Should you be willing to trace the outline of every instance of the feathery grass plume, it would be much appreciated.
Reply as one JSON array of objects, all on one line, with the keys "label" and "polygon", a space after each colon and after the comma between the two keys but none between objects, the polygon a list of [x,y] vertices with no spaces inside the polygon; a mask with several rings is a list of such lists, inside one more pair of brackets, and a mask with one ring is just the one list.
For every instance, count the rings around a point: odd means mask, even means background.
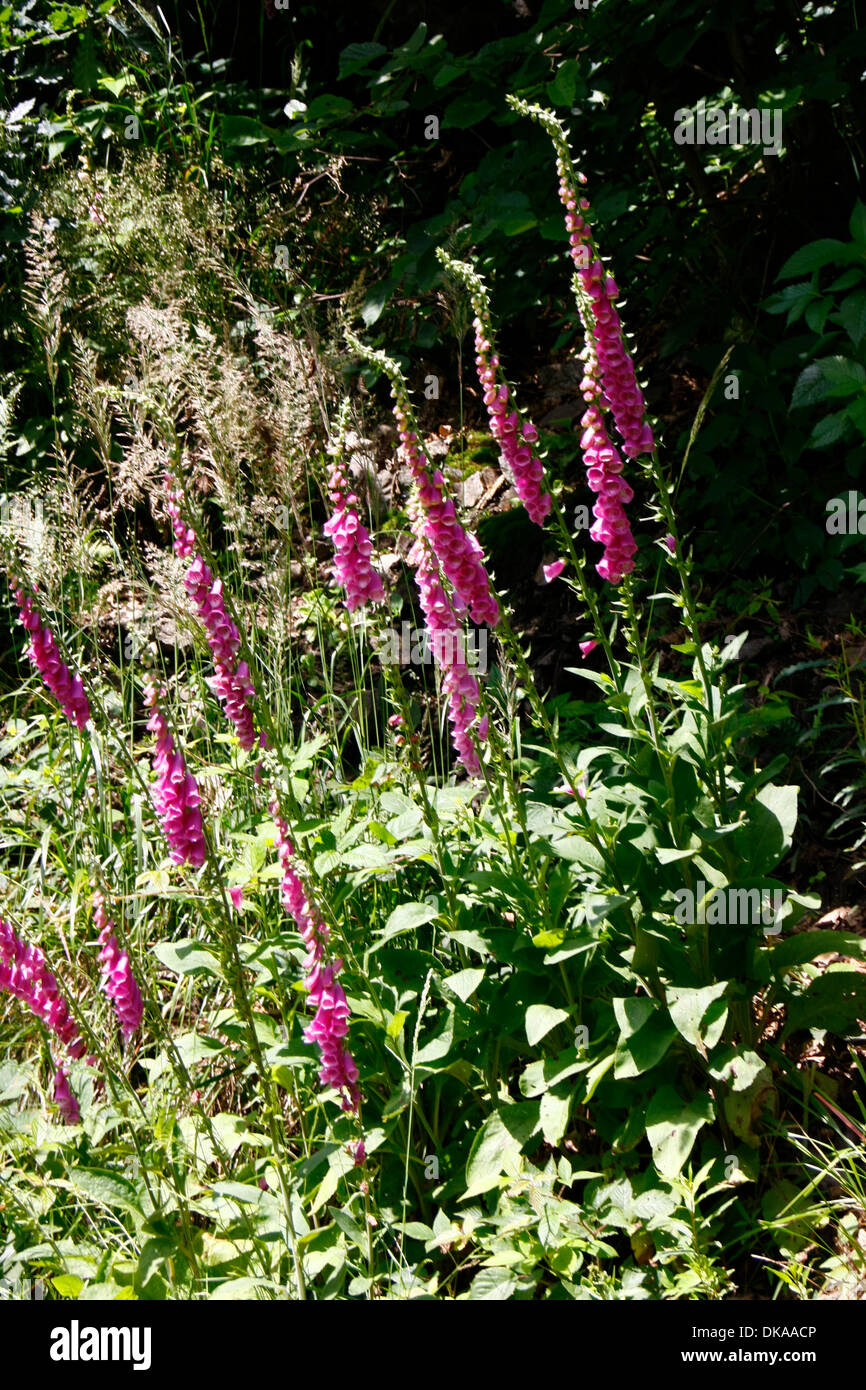
[{"label": "feathery grass plume", "polygon": [[[200,792],[194,777],[186,768],[181,752],[176,749],[166,721],[159,707],[156,688],[151,681],[145,689],[144,702],[151,711],[146,727],[158,738],[152,767],[157,774],[157,781],[151,790],[152,800],[175,863],[186,863],[199,868],[206,860],[206,849],[200,805]],[[164,699],[166,691],[162,689],[159,697]]]},{"label": "feathery grass plume", "polygon": [[114,924],[106,916],[103,894],[95,890],[93,894],[94,922],[99,934],[101,971],[101,987],[114,1006],[124,1039],[127,1044],[140,1025],[143,1014],[143,1001],[133,973],[128,952],[122,951],[112,930]]},{"label": "feathery grass plume", "polygon": [[590,487],[599,495],[593,510],[596,521],[589,534],[604,545],[605,553],[597,568],[602,577],[615,584],[634,568],[635,543],[623,508],[634,496],[623,476],[623,462],[608,433],[603,412],[610,411],[623,442],[623,451],[630,460],[655,449],[652,429],[645,417],[645,406],[616,305],[619,289],[613,277],[605,272],[586,215],[591,208],[587,199],[579,194],[586,177],[574,169],[564,127],[553,112],[510,95],[506,98],[513,109],[539,123],[549,135],[556,151],[560,198],[564,206],[571,256],[576,268],[572,283],[584,333],[582,394],[588,407],[581,420],[583,430],[581,445]]},{"label": "feathery grass plume", "polygon": [[532,421],[523,421],[514,406],[495,345],[488,291],[482,278],[470,263],[453,259],[440,247],[436,252],[441,264],[468,288],[473,308],[477,370],[492,434],[500,449],[500,460],[506,475],[510,477],[530,519],[541,527],[551,510],[551,496],[543,490],[544,468],[533,447],[538,441],[538,432]]},{"label": "feathery grass plume", "polygon": [[282,870],[281,903],[294,919],[307,949],[304,965],[305,979],[309,999],[316,1009],[315,1017],[304,1030],[305,1041],[317,1043],[323,1061],[319,1075],[321,1085],[341,1092],[341,1105],[344,1110],[357,1113],[359,1106],[358,1069],[344,1041],[348,1031],[349,1008],[344,991],[336,978],[342,968],[342,960],[328,959],[329,930],[309,902],[300,879],[291,864],[294,853],[287,822],[281,817],[277,800],[273,796],[269,807],[277,829],[278,856]]},{"label": "feathery grass plume", "polygon": [[[184,584],[204,626],[213,657],[216,675],[207,679],[207,684],[220,700],[227,716],[234,725],[242,748],[249,751],[256,743],[252,704],[255,693],[246,661],[236,662],[240,644],[240,633],[226,611],[222,593],[222,579],[216,579],[202,557],[195,552],[196,540],[195,532],[184,523],[180,510],[183,494],[167,471],[164,478],[167,508],[172,521],[175,553],[181,558],[194,557],[185,577]],[[263,730],[258,738],[260,746],[266,746],[266,736]]]},{"label": "feathery grass plume", "polygon": [[385,597],[381,578],[371,565],[372,544],[367,529],[360,521],[358,514],[358,498],[355,493],[347,490],[349,485],[341,465],[349,417],[350,402],[348,397],[343,401],[334,438],[327,451],[332,457],[328,479],[329,494],[334,510],[323,531],[332,540],[335,551],[335,561],[330,573],[346,591],[345,606],[351,612],[367,603],[380,601]]},{"label": "feathery grass plume", "polygon": [[56,642],[50,630],[44,626],[31,596],[27,595],[14,574],[9,576],[8,582],[19,610],[21,622],[30,635],[30,642],[26,654],[60,705],[66,717],[80,729],[90,720],[90,709],[80,676],[72,674],[62,659]]}]

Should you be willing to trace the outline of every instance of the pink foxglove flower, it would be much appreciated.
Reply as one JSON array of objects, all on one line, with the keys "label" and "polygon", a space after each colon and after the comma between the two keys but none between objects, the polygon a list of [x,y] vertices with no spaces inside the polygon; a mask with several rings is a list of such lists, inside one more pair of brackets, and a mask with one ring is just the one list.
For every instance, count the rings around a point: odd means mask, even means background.
[{"label": "pink foxglove flower", "polygon": [[107,919],[102,893],[93,892],[94,921],[99,933],[102,989],[114,1006],[124,1039],[127,1043],[140,1026],[143,1014],[143,1003],[132,969],[128,953],[121,950],[115,935],[112,931],[113,923]]},{"label": "pink foxglove flower", "polygon": [[[583,352],[584,374],[580,387],[588,408],[582,418],[581,447],[590,487],[599,495],[592,511],[596,519],[589,536],[604,545],[604,556],[597,568],[602,577],[615,585],[633,569],[636,547],[623,506],[633,499],[633,491],[622,476],[623,462],[607,432],[602,411],[611,409],[625,443],[625,451],[631,458],[642,452],[644,443],[652,447],[652,439],[643,433],[643,399],[635,381],[633,364],[623,345],[621,326],[612,301],[617,289],[611,277],[605,279],[602,264],[594,255],[591,233],[583,215],[590,208],[586,199],[578,199],[565,159],[560,155],[557,164],[560,196],[566,208],[566,223],[580,291],[579,306],[585,337]],[[625,383],[630,370],[633,386],[630,391]]]},{"label": "pink foxglove flower", "polygon": [[565,568],[565,560],[557,560],[550,564],[543,566],[543,571],[545,582],[549,584],[561,575]]},{"label": "pink foxglove flower", "polygon": [[34,608],[33,599],[25,593],[16,576],[12,575],[9,580],[21,617],[22,624],[30,635],[30,644],[26,653],[30,661],[38,670],[46,685],[58,701],[66,717],[82,729],[90,718],[90,709],[80,675],[73,676],[63,661],[52,633],[43,625],[39,612]]},{"label": "pink foxglove flower", "polygon": [[[603,383],[603,405],[612,412],[627,457],[634,458],[643,453],[651,452],[655,446],[651,427],[644,421],[645,409],[644,398],[636,380],[633,360],[625,344],[622,324],[615,304],[620,292],[614,278],[606,273],[594,247],[591,230],[584,215],[591,209],[587,199],[579,197],[568,166],[560,154],[557,163],[560,198],[565,208],[571,255],[577,268],[577,279],[592,308],[592,321],[586,328],[592,332]],[[578,175],[578,180],[585,184],[585,176]]]},{"label": "pink foxglove flower", "polygon": [[78,1102],[73,1094],[69,1085],[68,1071],[61,1065],[55,1070],[54,1085],[54,1101],[58,1106],[65,1123],[74,1125],[80,1123],[80,1110]]},{"label": "pink foxglove flower", "polygon": [[492,434],[499,446],[503,465],[514,481],[514,486],[531,520],[542,526],[552,506],[550,493],[543,492],[544,468],[534,449],[538,436],[537,428],[530,422],[521,423],[517,411],[513,409],[507,384],[503,380],[498,382],[500,363],[499,355],[491,351],[491,328],[477,314],[474,320],[477,369]]},{"label": "pink foxglove flower", "polygon": [[[618,584],[623,576],[634,569],[633,556],[637,548],[623,506],[633,499],[633,491],[622,475],[623,462],[608,435],[596,400],[592,400],[581,421],[584,427],[580,442],[589,484],[598,497],[592,511],[596,519],[589,533],[591,538],[604,545],[604,557],[596,567],[600,575],[614,585]],[[588,369],[583,383],[587,385],[593,380]]]},{"label": "pink foxglove flower", "polygon": [[596,640],[592,639],[578,643],[582,658],[584,659],[596,648],[598,644]]},{"label": "pink foxglove flower", "polygon": [[318,916],[308,900],[300,879],[292,866],[294,854],[287,822],[280,816],[278,803],[274,797],[269,805],[277,830],[278,857],[282,868],[281,898],[283,905],[295,921],[307,949],[304,967],[310,1002],[316,1007],[315,1017],[304,1031],[304,1040],[318,1044],[322,1060],[319,1078],[323,1087],[332,1087],[341,1093],[342,1109],[357,1113],[360,1102],[357,1067],[344,1041],[348,1032],[349,1010],[344,991],[336,978],[342,967],[342,961],[327,960],[329,928]]},{"label": "pink foxglove flower", "polygon": [[490,590],[490,582],[483,561],[483,554],[477,539],[466,531],[458,519],[453,499],[447,495],[444,476],[439,469],[429,472],[419,450],[417,434],[412,428],[407,414],[408,400],[402,399],[402,392],[392,383],[392,394],[395,398],[394,413],[401,442],[401,453],[411,472],[416,485],[421,508],[418,520],[421,532],[429,543],[444,573],[475,623],[487,623],[494,627],[499,620],[499,607]]},{"label": "pink foxglove flower", "polygon": [[587,219],[590,206],[579,190],[586,177],[574,171],[564,128],[554,113],[509,94],[509,106],[543,125],[556,148],[560,198],[564,206],[571,257],[576,268],[575,287],[585,344],[581,356],[585,365],[581,390],[588,407],[581,421],[583,432],[581,443],[590,485],[599,497],[593,509],[596,521],[589,534],[604,545],[605,553],[597,568],[602,577],[615,585],[634,568],[633,556],[636,548],[623,507],[633,498],[632,490],[622,477],[623,463],[607,432],[604,415],[611,411],[627,457],[634,458],[655,448],[652,429],[644,418],[645,408],[615,302],[620,292],[614,278],[606,273],[598,255]]},{"label": "pink foxglove flower", "polygon": [[[205,628],[214,661],[215,675],[207,679],[207,683],[222,703],[227,716],[235,726],[241,747],[249,751],[256,743],[252,706],[255,695],[248,665],[245,661],[236,662],[240,646],[240,634],[225,609],[222,581],[214,578],[210,569],[200,555],[195,554],[184,580],[185,587]],[[182,492],[176,488],[171,474],[165,473],[164,478],[168,511],[172,521],[175,553],[181,558],[187,558],[195,551],[196,535],[183,521],[180,510]],[[266,737],[263,731],[259,737],[259,746],[266,746]]]},{"label": "pink foxglove flower", "polygon": [[[346,591],[345,607],[351,612],[367,603],[383,600],[384,594],[381,578],[371,564],[372,544],[368,531],[359,519],[357,494],[349,490],[349,484],[340,464],[339,456],[342,446],[342,442],[332,447],[332,459],[329,471],[329,494],[334,510],[323,531],[332,541],[335,551],[335,561],[330,573]],[[340,440],[345,436],[342,430]]]},{"label": "pink foxglove flower", "polygon": [[488,292],[482,278],[470,263],[453,259],[440,247],[436,255],[446,269],[462,281],[468,288],[474,310],[476,365],[492,434],[499,446],[502,466],[510,478],[531,520],[542,526],[552,506],[550,495],[543,491],[544,468],[534,448],[539,432],[530,422],[522,423],[512,401],[494,345]]},{"label": "pink foxglove flower", "polygon": [[[466,663],[462,626],[467,610],[473,622],[497,625],[500,609],[493,594],[478,541],[466,532],[457,516],[453,499],[448,495],[444,477],[439,469],[430,470],[420,448],[407,392],[399,365],[380,351],[370,350],[350,331],[345,334],[351,347],[368,361],[385,370],[390,379],[394,413],[400,439],[400,451],[416,485],[410,508],[411,526],[417,539],[408,557],[417,566],[416,577],[434,659],[442,672],[442,685],[448,697],[453,741],[458,754],[471,774],[480,773],[480,765],[470,735],[480,698],[478,683]],[[486,717],[477,724],[478,738],[485,739],[490,731]],[[453,602],[444,587],[443,576],[454,592]]]},{"label": "pink foxglove flower", "polygon": [[25,944],[10,925],[0,919],[0,991],[6,991],[26,1005],[54,1035],[70,1058],[79,1058],[84,1053],[85,1045],[68,1005],[60,991],[56,977],[48,968],[44,954],[38,946]]},{"label": "pink foxglove flower", "polygon": [[319,1076],[321,1084],[343,1093],[342,1106],[344,1110],[357,1111],[359,1098],[358,1083],[359,1075],[357,1066],[343,1041],[348,1031],[349,1009],[345,994],[336,977],[342,966],[341,960],[327,962],[323,961],[314,966],[307,979],[309,1001],[316,1007],[315,1017],[304,1031],[304,1040],[318,1044],[322,1060]]},{"label": "pink foxglove flower", "polygon": [[[456,751],[470,776],[480,776],[480,763],[471,736],[473,726],[479,739],[487,739],[488,721],[486,717],[476,724],[480,697],[478,681],[467,665],[464,631],[461,615],[446,592],[432,547],[423,539],[418,539],[408,554],[408,561],[416,567],[416,580],[433,658],[440,671],[442,688],[448,699],[448,715],[452,728],[452,740]],[[417,513],[417,509],[410,508],[410,517]]]},{"label": "pink foxglove flower", "polygon": [[391,394],[394,401],[393,411],[400,440],[400,454],[407,465],[415,482],[421,511],[418,521],[420,534],[428,540],[445,575],[474,622],[495,625],[499,618],[499,607],[492,593],[480,546],[475,537],[467,533],[456,514],[456,509],[440,470],[429,468],[414,428],[408,394],[399,365],[380,351],[368,348],[350,331],[346,331],[346,338],[351,347],[365,359],[386,372],[391,382]]},{"label": "pink foxglove flower", "polygon": [[200,805],[200,792],[194,777],[186,768],[182,754],[176,749],[165,719],[158,705],[156,687],[151,682],[145,690],[145,705],[152,711],[146,726],[157,738],[153,766],[158,778],[150,793],[174,862],[200,867],[207,859]]}]

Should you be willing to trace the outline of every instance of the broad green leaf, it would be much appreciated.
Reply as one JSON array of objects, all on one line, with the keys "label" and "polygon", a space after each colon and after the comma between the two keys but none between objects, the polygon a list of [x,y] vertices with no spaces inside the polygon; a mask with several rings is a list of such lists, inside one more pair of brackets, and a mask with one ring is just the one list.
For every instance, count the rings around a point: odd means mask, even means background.
[{"label": "broad green leaf", "polygon": [[620,1030],[620,1039],[625,1039],[642,1028],[657,1010],[657,1005],[649,998],[614,998],[613,1007],[615,1017]]},{"label": "broad green leaf", "polygon": [[784,264],[778,274],[777,279],[791,278],[820,269],[829,264],[850,262],[852,248],[840,240],[826,238],[811,242],[798,249]]},{"label": "broad green leaf", "polygon": [[443,1061],[450,1053],[454,1045],[455,1023],[455,1013],[453,1005],[449,1005],[448,1010],[439,1029],[418,1051],[416,1055],[416,1066],[428,1068],[432,1071],[436,1071],[435,1063]]},{"label": "broad green leaf", "polygon": [[851,932],[826,929],[800,932],[762,951],[761,956],[768,961],[773,972],[782,972],[814,960],[817,956],[830,952],[866,960],[866,939]]},{"label": "broad green leaf", "polygon": [[554,1057],[539,1059],[527,1065],[520,1077],[520,1089],[522,1094],[528,1098],[539,1096],[557,1084],[578,1073],[590,1070],[594,1064],[590,1059],[576,1060],[575,1048],[571,1048]]},{"label": "broad green leaf", "polygon": [[376,58],[385,55],[388,51],[384,45],[376,42],[358,42],[350,44],[341,51],[339,57],[339,79],[359,72],[368,65]]},{"label": "broad green leaf", "polygon": [[849,222],[849,231],[853,239],[863,247],[866,242],[866,206],[858,199],[856,203]]},{"label": "broad green leaf", "polygon": [[634,1196],[631,1183],[628,1178],[621,1178],[609,1183],[591,1183],[586,1194],[586,1200],[592,1212],[602,1219],[606,1226],[627,1229],[634,1223]]},{"label": "broad green leaf", "polygon": [[446,107],[442,117],[441,124],[442,128],[454,128],[463,129],[473,126],[488,116],[494,109],[493,103],[485,99],[478,99],[466,94],[457,98]]},{"label": "broad green leaf", "polygon": [[391,276],[374,287],[368,294],[361,308],[361,317],[366,327],[370,328],[377,322],[394,288],[394,283]]},{"label": "broad green leaf", "polygon": [[569,1016],[566,1010],[556,1008],[543,1004],[533,1004],[527,1009],[525,1024],[527,1040],[532,1047],[539,1042],[557,1025],[567,1020]]},{"label": "broad green leaf", "polygon": [[222,117],[221,127],[223,144],[227,146],[245,147],[261,144],[267,144],[272,138],[272,132],[256,118],[239,114],[227,114]]},{"label": "broad green leaf", "polygon": [[829,386],[818,361],[804,367],[796,380],[790,403],[792,409],[815,405],[825,399],[829,391]]},{"label": "broad green leaf", "polygon": [[600,874],[604,871],[605,863],[598,849],[587,840],[578,835],[570,835],[547,841],[553,854],[566,861],[580,864]]},{"label": "broad green leaf", "polygon": [[786,325],[789,326],[802,316],[808,306],[816,296],[816,292],[809,282],[788,286],[770,297],[765,303],[764,307],[771,314],[787,313]]},{"label": "broad green leaf", "polygon": [[322,122],[341,118],[352,114],[355,108],[352,102],[346,98],[327,93],[322,93],[313,100],[307,109],[307,119]]},{"label": "broad green leaf", "polygon": [[370,954],[380,949],[395,937],[418,928],[436,919],[439,914],[438,908],[430,903],[402,903],[391,912],[384,927],[375,943],[369,948]]},{"label": "broad green leaf", "polygon": [[92,1200],[109,1207],[115,1207],[131,1212],[142,1213],[140,1193],[133,1182],[120,1174],[99,1169],[72,1168],[68,1172],[67,1179],[57,1179],[58,1183],[86,1196]]},{"label": "broad green leaf", "polygon": [[69,1274],[62,1274],[52,1277],[50,1281],[55,1290],[61,1298],[77,1299],[84,1286],[84,1281],[77,1276]]},{"label": "broad green leaf", "polygon": [[819,449],[828,448],[843,438],[848,427],[852,406],[829,415],[818,421],[813,429],[808,442],[809,447]]},{"label": "broad green leaf", "polygon": [[785,1035],[806,1028],[826,1029],[840,1037],[863,1033],[862,1024],[866,1024],[866,974],[854,968],[839,965],[829,967],[825,973],[813,981],[802,994],[789,1001]]},{"label": "broad green leaf", "polygon": [[559,65],[554,80],[548,84],[546,90],[548,98],[554,105],[571,107],[574,103],[577,84],[580,77],[580,62],[576,59],[567,59]]},{"label": "broad green leaf", "polygon": [[463,75],[466,69],[462,66],[452,63],[445,63],[442,67],[438,68],[433,78],[433,86],[437,89],[448,85],[457,78]]},{"label": "broad green leaf", "polygon": [[847,296],[842,302],[839,308],[839,316],[845,329],[855,346],[858,348],[866,335],[866,290],[861,289]]},{"label": "broad green leaf", "polygon": [[797,807],[798,787],[794,785],[779,786],[769,783],[757,795],[749,811],[748,823],[736,837],[741,846],[745,861],[741,877],[764,874],[777,865],[790,848],[797,819]]},{"label": "broad green leaf", "polygon": [[[155,1237],[146,1241],[141,1251],[136,1274],[136,1280],[138,1288],[144,1288],[152,1276],[162,1268],[168,1260],[176,1257],[178,1253],[177,1243],[169,1237]],[[234,1258],[238,1255],[236,1247],[229,1246],[230,1253],[228,1258]]]},{"label": "broad green leaf", "polygon": [[710,1066],[709,1073],[714,1079],[722,1082],[729,1089],[722,1102],[726,1120],[733,1133],[755,1148],[759,1141],[753,1130],[765,1106],[775,1103],[776,1094],[771,1071],[758,1054],[748,1048],[730,1048]]},{"label": "broad green leaf", "polygon": [[664,865],[681,860],[690,858],[700,851],[701,846],[699,844],[691,848],[679,849],[659,847],[655,853],[659,863]]},{"label": "broad green leaf", "polygon": [[538,1130],[540,1119],[540,1102],[536,1101],[501,1107],[488,1116],[473,1141],[466,1167],[467,1188],[462,1200],[488,1191],[497,1185],[501,1176],[516,1177],[520,1170],[520,1152]]},{"label": "broad green leaf", "polygon": [[249,1301],[256,1300],[257,1289],[267,1289],[274,1293],[280,1293],[280,1286],[271,1280],[249,1276],[242,1276],[226,1281],[218,1285],[208,1296],[209,1301]]},{"label": "broad green leaf", "polygon": [[734,1048],[728,1050],[723,1057],[715,1060],[708,1070],[714,1079],[724,1082],[732,1091],[747,1091],[767,1068],[765,1064],[755,1051],[742,1048]]},{"label": "broad green leaf", "polygon": [[866,369],[861,363],[840,355],[822,359],[820,365],[822,374],[828,385],[828,397],[839,397],[858,394],[866,383]]},{"label": "broad green leaf", "polygon": [[805,311],[805,321],[808,327],[817,335],[823,334],[827,319],[834,307],[834,301],[828,297],[819,297],[809,304]]},{"label": "broad green leaf", "polygon": [[586,924],[591,927],[595,926],[609,918],[611,914],[620,907],[628,905],[631,899],[625,896],[617,894],[609,894],[605,895],[589,893],[583,901],[583,913]]},{"label": "broad green leaf", "polygon": [[494,952],[490,940],[479,933],[471,930],[459,930],[447,933],[448,941],[455,941],[466,948],[475,951],[483,956],[489,956]]},{"label": "broad green leaf", "polygon": [[509,1301],[517,1289],[517,1281],[513,1273],[503,1268],[482,1268],[476,1275],[470,1286],[468,1297],[470,1301]]},{"label": "broad green leaf", "polygon": [[727,1015],[727,1006],[723,1001],[729,982],[722,981],[702,988],[680,988],[670,987],[665,991],[671,1019],[681,1035],[696,1048],[702,1045],[711,1050],[721,1038]]},{"label": "broad green leaf", "polygon": [[659,1089],[651,1098],[646,1112],[646,1131],[652,1150],[655,1167],[663,1177],[672,1178],[678,1176],[689,1157],[700,1129],[713,1120],[713,1106],[709,1095],[699,1095],[686,1104],[671,1085]]},{"label": "broad green leaf", "polygon": [[676,1036],[676,1029],[658,1009],[640,1028],[625,1037],[621,1036],[617,1044],[615,1056],[614,1075],[617,1080],[630,1079],[650,1070],[663,1059]]},{"label": "broad green leaf", "polygon": [[547,1091],[542,1095],[540,1105],[540,1117],[543,1136],[546,1142],[555,1147],[561,1143],[566,1131],[570,1114],[573,1094],[567,1087],[564,1091],[559,1089]]},{"label": "broad green leaf", "polygon": [[394,1222],[394,1229],[400,1231],[411,1239],[427,1242],[433,1237],[434,1233],[430,1227],[426,1226],[419,1222],[414,1222],[410,1221],[405,1223],[399,1222]]},{"label": "broad green leaf", "polygon": [[485,970],[478,968],[468,968],[445,977],[440,982],[451,990],[465,1003],[477,989],[485,977]]},{"label": "broad green leaf", "polygon": [[221,974],[218,960],[214,952],[202,943],[191,939],[182,939],[175,942],[157,942],[150,948],[160,963],[175,974],[188,975],[204,974],[219,978]]},{"label": "broad green leaf", "polygon": [[119,98],[128,87],[133,84],[134,80],[130,74],[126,73],[122,73],[119,77],[115,78],[104,76],[99,78],[97,84],[100,87],[110,92],[115,98]]}]

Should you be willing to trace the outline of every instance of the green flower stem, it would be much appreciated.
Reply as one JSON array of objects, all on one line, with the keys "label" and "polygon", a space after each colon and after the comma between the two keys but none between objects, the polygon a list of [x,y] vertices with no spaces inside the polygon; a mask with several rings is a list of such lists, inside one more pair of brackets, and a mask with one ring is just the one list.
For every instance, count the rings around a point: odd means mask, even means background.
[{"label": "green flower stem", "polygon": [[[223,964],[236,1005],[246,1028],[250,1053],[257,1071],[258,1083],[275,1157],[282,1151],[287,1168],[291,1166],[291,1156],[286,1145],[282,1124],[282,1112],[270,1073],[265,1064],[255,1025],[255,1020],[247,991],[243,965],[238,948],[237,934],[225,890],[225,886],[208,833],[205,832],[209,869],[213,887],[218,891],[222,906],[224,929],[222,934]],[[291,1186],[287,1180],[284,1164],[277,1161],[275,1165],[278,1175],[296,1280],[299,1301],[306,1301],[307,1293],[291,1208]]]},{"label": "green flower stem", "polygon": [[717,810],[723,822],[727,820],[727,798],[724,739],[714,720],[714,688],[707,668],[702,645],[696,604],[690,581],[689,565],[684,559],[671,497],[675,486],[666,481],[656,451],[642,465],[655,482],[658,508],[669,535],[673,538],[675,545],[673,553],[668,552],[666,558],[678,576],[681,594],[681,601],[688,631],[695,648],[695,658],[700,673],[708,724],[708,753],[716,773],[716,784],[712,791]]}]

